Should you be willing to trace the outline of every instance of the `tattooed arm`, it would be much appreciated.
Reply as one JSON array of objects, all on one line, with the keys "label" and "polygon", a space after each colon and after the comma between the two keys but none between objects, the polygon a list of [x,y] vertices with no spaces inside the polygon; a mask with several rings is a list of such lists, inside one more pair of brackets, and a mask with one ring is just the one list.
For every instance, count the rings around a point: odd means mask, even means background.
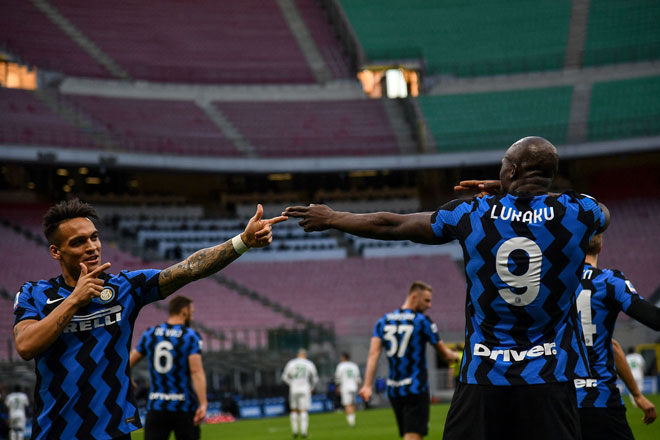
[{"label": "tattooed arm", "polygon": [[29,360],[42,352],[52,345],[69,323],[77,310],[86,305],[95,297],[99,296],[103,288],[103,281],[97,278],[101,272],[110,267],[110,263],[105,263],[88,273],[85,265],[81,263],[81,271],[75,287],[71,294],[66,298],[49,314],[43,320],[25,319],[14,326],[14,336],[17,353],[25,360]]},{"label": "tattooed arm", "polygon": [[[159,276],[159,288],[163,298],[168,296],[190,282],[207,277],[219,271],[234,261],[240,256],[233,247],[232,239],[224,243],[213,247],[203,249],[196,252],[183,261],[176,264],[162,271]],[[249,248],[256,247],[256,248],[268,246],[272,241],[272,225],[287,220],[287,217],[282,216],[269,219],[262,219],[263,211],[262,205],[258,205],[256,215],[250,219],[244,231],[240,234],[242,242]]]}]

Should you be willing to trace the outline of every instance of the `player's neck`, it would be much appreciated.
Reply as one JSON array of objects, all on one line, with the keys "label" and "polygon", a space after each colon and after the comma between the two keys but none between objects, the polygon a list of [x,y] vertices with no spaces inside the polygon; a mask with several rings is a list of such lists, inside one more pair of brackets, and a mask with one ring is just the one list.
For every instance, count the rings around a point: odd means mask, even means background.
[{"label": "player's neck", "polygon": [[593,255],[587,254],[585,257],[585,263],[597,268],[598,266],[598,255]]},{"label": "player's neck", "polygon": [[174,316],[170,316],[166,322],[170,325],[184,325],[186,320],[184,319],[186,318],[176,315]]}]

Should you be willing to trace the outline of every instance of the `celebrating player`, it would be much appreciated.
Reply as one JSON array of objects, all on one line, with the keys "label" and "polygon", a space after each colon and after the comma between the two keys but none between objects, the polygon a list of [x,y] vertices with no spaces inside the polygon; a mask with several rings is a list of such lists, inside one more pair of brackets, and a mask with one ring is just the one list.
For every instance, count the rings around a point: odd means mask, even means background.
[{"label": "celebrating player", "polygon": [[335,383],[340,394],[341,403],[344,408],[348,424],[353,428],[355,425],[355,400],[361,380],[359,367],[355,363],[351,361],[348,353],[343,353],[341,357],[341,362],[337,365],[335,373]]},{"label": "celebrating player", "polygon": [[205,418],[208,404],[206,394],[206,378],[201,359],[202,341],[201,336],[190,326],[193,313],[192,299],[179,295],[170,300],[168,308],[169,317],[166,322],[146,330],[140,339],[137,348],[132,351],[130,357],[130,369],[146,355],[149,363],[151,384],[147,406],[148,411],[145,424],[145,440],[167,440],[173,431],[177,440],[196,440],[197,427]]},{"label": "celebrating player", "polygon": [[272,225],[287,219],[283,217],[263,220],[261,205],[242,233],[222,244],[197,251],[185,260],[164,270],[123,271],[115,275],[105,273],[111,263],[101,264],[101,241],[93,220],[99,219],[94,207],[75,199],[54,205],[44,217],[44,233],[48,241],[50,256],[59,262],[62,274],[54,279],[25,283],[16,296],[14,311],[15,318],[14,335],[17,352],[24,360],[36,360],[37,386],[35,390],[35,411],[32,429],[32,439],[128,439],[131,432],[141,426],[129,378],[129,355],[133,326],[138,313],[143,306],[166,297],[192,281],[212,275],[232,262],[250,248],[268,246],[272,240]]},{"label": "celebrating player", "polygon": [[282,374],[282,379],[290,388],[289,398],[290,414],[290,420],[292,429],[293,437],[297,437],[299,432],[303,439],[308,436],[309,416],[308,412],[311,405],[311,394],[318,380],[317,370],[314,364],[307,358],[307,351],[301,348],[298,352],[297,357],[287,362]]},{"label": "celebrating player", "polygon": [[388,396],[395,414],[400,436],[407,440],[419,440],[428,434],[429,410],[430,399],[427,366],[425,353],[427,342],[433,346],[446,361],[451,362],[458,360],[458,355],[446,347],[440,339],[436,325],[423,313],[431,307],[432,289],[429,285],[416,280],[410,287],[406,299],[401,308],[385,315],[376,323],[371,340],[365,376],[365,382],[359,394],[366,402],[371,398],[372,386],[378,361],[383,347],[385,348],[389,366],[387,384]]},{"label": "celebrating player", "polygon": [[428,244],[441,244],[457,239],[464,249],[467,285],[465,350],[459,382],[453,397],[445,427],[444,440],[453,440],[517,438],[554,439],[579,439],[579,423],[573,379],[587,375],[586,350],[580,336],[574,293],[580,281],[585,253],[590,239],[596,232],[604,230],[609,222],[607,210],[590,197],[570,192],[552,195],[548,192],[558,165],[557,149],[549,142],[541,137],[526,137],[514,143],[507,151],[502,161],[500,181],[491,184],[476,182],[465,186],[487,193],[501,189],[502,193],[449,202],[434,212],[400,215],[386,212],[365,214],[336,212],[324,205],[289,207],[284,214],[301,219],[299,223],[307,232],[334,228],[354,235],[383,240],[407,240]]},{"label": "celebrating player", "polygon": [[[616,384],[615,360],[612,337],[617,316],[622,311],[633,318],[655,330],[660,330],[660,309],[641,298],[630,281],[618,270],[598,269],[598,257],[602,247],[602,234],[597,234],[590,241],[585,261],[581,283],[576,291],[578,308],[591,368],[591,376],[575,380],[583,440],[599,439],[632,440],[633,436],[626,418],[626,410]],[[618,371],[624,369],[622,376],[629,387],[635,403],[644,411],[644,422],[649,425],[656,417],[655,407],[641,393],[634,379],[634,371],[628,375],[629,370],[627,363],[620,361],[623,354],[620,348]]]}]

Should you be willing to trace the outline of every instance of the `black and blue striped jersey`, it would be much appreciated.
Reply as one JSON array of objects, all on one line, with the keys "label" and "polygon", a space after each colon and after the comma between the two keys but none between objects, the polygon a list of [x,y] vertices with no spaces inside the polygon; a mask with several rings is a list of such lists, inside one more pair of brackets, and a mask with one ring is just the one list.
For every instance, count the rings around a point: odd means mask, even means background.
[{"label": "black and blue striped jersey", "polygon": [[[140,270],[136,271],[123,271],[116,275],[102,273],[98,278],[104,281],[103,291],[86,306],[79,309],[54,343],[35,358],[36,377],[32,439],[112,439],[126,434],[141,427],[136,403],[129,380],[129,355],[134,324],[140,308],[161,298],[158,286],[159,270]],[[61,276],[53,279],[25,283],[17,294],[14,307],[15,324],[28,319],[41,320],[47,316],[74,290],[66,285]]]},{"label": "black and blue striped jersey", "polygon": [[387,382],[388,397],[400,397],[408,395],[422,394],[429,391],[428,375],[426,357],[426,344],[436,345],[440,339],[436,325],[425,315],[409,309],[399,309],[385,315],[378,320],[374,328],[373,336],[381,339],[388,360],[389,370]]},{"label": "black and blue striped jersey", "polygon": [[616,384],[616,375],[612,345],[612,338],[617,317],[620,311],[628,312],[633,303],[642,300],[629,280],[620,272],[615,270],[601,269],[585,264],[581,283],[576,292],[577,304],[591,368],[590,376],[575,380],[579,408],[595,408],[620,407],[624,405]]},{"label": "black and blue striped jersey", "polygon": [[195,354],[201,354],[202,348],[202,337],[193,329],[184,325],[174,325],[163,323],[145,331],[138,344],[136,350],[148,359],[151,383],[147,410],[194,412],[198,406],[198,402],[194,393],[189,364],[189,356]]},{"label": "black and blue striped jersey", "polygon": [[458,240],[463,248],[467,284],[466,311],[466,342],[459,380],[466,383],[488,385],[518,385],[566,382],[585,375],[587,371],[586,350],[580,333],[574,293],[580,281],[586,248],[592,235],[605,224],[605,216],[596,201],[587,196],[567,192],[559,195],[502,194],[449,202],[434,213],[431,220],[433,232],[443,241]]}]

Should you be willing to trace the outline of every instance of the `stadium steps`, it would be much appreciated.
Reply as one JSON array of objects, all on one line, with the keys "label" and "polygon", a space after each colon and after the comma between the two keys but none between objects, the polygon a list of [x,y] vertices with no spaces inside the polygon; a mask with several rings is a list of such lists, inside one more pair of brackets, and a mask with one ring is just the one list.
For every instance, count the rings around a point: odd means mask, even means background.
[{"label": "stadium steps", "polygon": [[92,57],[110,73],[119,79],[130,80],[132,79],[128,73],[120,66],[106,53],[52,5],[46,0],[30,0],[33,5],[42,12],[57,26],[86,52]]},{"label": "stadium steps", "polygon": [[387,99],[380,99],[396,139],[401,154],[413,154],[418,153],[419,149],[417,144],[412,137],[411,131],[411,127],[405,117],[403,106],[403,103],[397,99]]},{"label": "stadium steps", "polygon": [[199,99],[194,102],[199,106],[209,119],[237,149],[239,151],[244,155],[250,157],[254,157],[258,156],[255,147],[247,140],[236,126],[226,117],[222,111],[209,100],[201,100]]},{"label": "stadium steps", "polygon": [[278,5],[282,11],[284,17],[299,47],[317,82],[321,83],[325,83],[332,80],[333,76],[311,35],[307,26],[293,0],[277,0]]},{"label": "stadium steps", "polygon": [[572,0],[571,5],[571,15],[569,23],[569,28],[564,65],[564,68],[578,68],[582,67],[584,48],[586,39],[590,0]]},{"label": "stadium steps", "polygon": [[569,124],[567,134],[567,143],[582,143],[586,141],[587,137],[589,113],[592,87],[590,83],[578,83],[573,88],[571,100],[571,106],[569,118]]},{"label": "stadium steps", "polygon": [[91,118],[80,110],[69,104],[63,100],[54,92],[50,90],[42,88],[38,88],[34,92],[35,97],[52,111],[56,113],[79,130],[93,139],[95,143],[103,147],[105,150],[114,151],[121,149],[121,145],[111,138],[109,134],[98,128]]},{"label": "stadium steps", "polygon": [[235,281],[228,278],[220,273],[217,273],[210,277],[227,288],[241,295],[258,302],[265,306],[270,308],[276,312],[294,320],[299,323],[310,327],[325,328],[324,325],[316,322],[269,298]]}]

